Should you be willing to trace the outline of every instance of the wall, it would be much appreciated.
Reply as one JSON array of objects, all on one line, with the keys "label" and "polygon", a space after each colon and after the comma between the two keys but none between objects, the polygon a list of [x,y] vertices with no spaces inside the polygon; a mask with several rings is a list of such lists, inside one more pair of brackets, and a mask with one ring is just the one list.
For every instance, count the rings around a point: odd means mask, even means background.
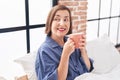
[{"label": "wall", "polygon": [[87,15],[87,4],[88,4],[87,0],[59,0],[58,4],[62,4],[68,6],[66,7],[70,8],[72,14],[73,26],[73,32],[85,32],[86,34],[86,29]]}]

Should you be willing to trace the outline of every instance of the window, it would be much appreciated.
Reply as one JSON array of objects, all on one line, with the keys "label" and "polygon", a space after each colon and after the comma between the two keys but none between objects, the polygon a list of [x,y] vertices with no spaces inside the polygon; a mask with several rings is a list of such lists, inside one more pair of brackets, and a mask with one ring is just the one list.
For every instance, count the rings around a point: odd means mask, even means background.
[{"label": "window", "polygon": [[12,27],[23,26],[25,26],[25,1],[23,0],[0,0],[0,29]]},{"label": "window", "polygon": [[[35,36],[40,35],[42,34],[38,34],[39,31],[40,33],[40,28],[39,30],[38,28],[42,27],[46,26],[45,25],[45,22],[49,11],[51,7],[57,4],[57,0],[48,0],[50,1],[46,0],[43,1],[39,0],[16,0],[18,1],[14,0],[1,0],[0,3],[0,11],[1,9],[0,18],[1,16],[0,21],[1,23],[0,24],[1,28],[0,26],[0,37],[5,37],[6,34],[11,35],[9,34],[14,35],[10,33],[12,33],[17,34],[19,30],[19,35],[18,37],[16,34],[16,39],[19,39],[19,37],[20,36],[21,36],[20,38],[21,38],[23,42],[19,42],[19,44],[24,46],[24,51],[26,48],[26,53],[30,52],[31,47],[30,49],[31,44],[33,44],[30,39],[34,39],[34,36],[30,36],[34,34]],[[9,39],[6,38],[8,38],[11,36],[6,36],[6,37],[4,43],[8,43],[6,42],[5,41],[8,40],[9,43]],[[29,29],[33,29],[37,28],[38,29],[35,30],[31,30]],[[14,43],[15,41],[17,42],[18,40],[15,40],[13,37]],[[3,44],[3,45],[7,45],[8,46],[7,44]],[[2,39],[0,41],[3,42]],[[38,31],[37,33],[36,32],[37,31]],[[10,44],[9,46],[11,46]],[[1,45],[0,47],[2,47]],[[21,49],[20,51],[22,51]],[[43,30],[42,28],[41,29]],[[12,42],[12,39],[11,40]]]},{"label": "window", "polygon": [[[44,31],[45,21],[48,13],[51,7],[57,4],[57,0],[0,0],[0,56],[0,63],[2,63],[0,70],[0,74],[7,75],[7,76],[11,76],[9,72],[12,72],[10,71],[4,71],[2,70],[8,70],[3,68],[11,64],[13,60],[30,52],[31,51],[37,50],[41,43],[44,39]],[[12,68],[13,67],[12,65],[8,68]],[[13,79],[8,78],[8,79],[13,80]],[[4,60],[4,64],[3,62]]]},{"label": "window", "polygon": [[[104,34],[105,32],[108,35],[114,44],[120,43],[120,7],[119,3],[120,5],[120,0],[88,0],[88,5],[87,20],[88,18],[87,27],[87,36],[88,38],[86,39],[91,40],[100,36]],[[96,33],[97,31],[97,35]]]}]

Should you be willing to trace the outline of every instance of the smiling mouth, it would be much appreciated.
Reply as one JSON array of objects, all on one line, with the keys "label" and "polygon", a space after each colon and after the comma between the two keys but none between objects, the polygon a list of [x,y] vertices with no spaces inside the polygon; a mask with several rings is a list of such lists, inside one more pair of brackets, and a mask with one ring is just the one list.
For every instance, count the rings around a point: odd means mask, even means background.
[{"label": "smiling mouth", "polygon": [[57,28],[57,30],[59,30],[61,32],[65,31],[67,29],[65,28]]}]

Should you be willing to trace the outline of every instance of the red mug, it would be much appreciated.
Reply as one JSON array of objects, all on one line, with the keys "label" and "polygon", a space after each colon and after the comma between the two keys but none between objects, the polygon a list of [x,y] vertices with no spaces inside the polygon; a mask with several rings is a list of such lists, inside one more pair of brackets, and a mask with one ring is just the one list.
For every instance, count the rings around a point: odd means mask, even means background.
[{"label": "red mug", "polygon": [[82,33],[73,33],[68,36],[73,40],[75,44],[75,48],[79,48],[80,39],[82,39],[83,35]]}]

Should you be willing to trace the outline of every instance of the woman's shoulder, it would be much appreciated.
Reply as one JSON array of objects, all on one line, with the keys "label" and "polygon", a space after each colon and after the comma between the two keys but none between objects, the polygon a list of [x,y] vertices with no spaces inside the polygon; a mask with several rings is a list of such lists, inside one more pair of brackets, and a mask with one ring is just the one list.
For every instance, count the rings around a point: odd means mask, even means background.
[{"label": "woman's shoulder", "polygon": [[43,56],[47,54],[48,55],[49,50],[50,50],[46,43],[43,42],[38,49],[37,54],[38,55],[40,56],[38,57],[45,57]]},{"label": "woman's shoulder", "polygon": [[50,48],[48,46],[49,44],[45,42],[44,42],[40,45],[39,50],[42,50]]}]

